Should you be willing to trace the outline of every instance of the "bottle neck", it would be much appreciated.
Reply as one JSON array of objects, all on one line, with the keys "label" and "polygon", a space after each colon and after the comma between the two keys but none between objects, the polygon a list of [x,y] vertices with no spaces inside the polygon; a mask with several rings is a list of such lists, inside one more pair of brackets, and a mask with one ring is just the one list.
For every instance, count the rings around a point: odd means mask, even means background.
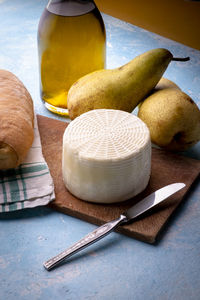
[{"label": "bottle neck", "polygon": [[47,8],[48,11],[54,14],[62,16],[78,16],[86,14],[93,10],[96,6],[93,0],[50,0],[46,8]]}]

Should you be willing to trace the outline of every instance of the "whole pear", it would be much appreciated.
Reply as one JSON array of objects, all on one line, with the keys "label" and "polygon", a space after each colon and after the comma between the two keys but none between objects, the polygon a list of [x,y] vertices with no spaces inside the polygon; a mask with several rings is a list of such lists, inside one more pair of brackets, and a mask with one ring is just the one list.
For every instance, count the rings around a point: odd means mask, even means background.
[{"label": "whole pear", "polygon": [[185,93],[178,89],[173,87],[169,87],[163,89],[157,90],[148,97],[140,104],[138,112],[138,117],[146,123],[150,131],[151,141],[155,144],[168,150],[175,151],[183,151],[197,143],[200,139],[200,110],[193,100]]},{"label": "whole pear", "polygon": [[173,60],[173,56],[167,49],[161,48],[155,48],[157,49],[150,50],[138,56],[126,64],[118,68],[110,70],[102,70],[96,71],[84,76],[72,85],[69,91],[67,100],[69,115],[72,120],[78,116],[90,110],[103,108],[123,110],[131,113],[133,110],[144,97],[148,95],[150,91],[154,88],[162,76],[171,60]]}]

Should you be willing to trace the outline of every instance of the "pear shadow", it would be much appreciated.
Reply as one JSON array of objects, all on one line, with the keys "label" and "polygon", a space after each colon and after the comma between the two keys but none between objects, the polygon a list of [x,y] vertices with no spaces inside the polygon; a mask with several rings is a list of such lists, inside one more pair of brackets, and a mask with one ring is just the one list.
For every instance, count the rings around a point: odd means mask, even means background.
[{"label": "pear shadow", "polygon": [[182,155],[195,159],[199,160],[200,152],[199,147],[200,143],[197,143],[197,144],[190,148],[184,152],[183,151]]}]

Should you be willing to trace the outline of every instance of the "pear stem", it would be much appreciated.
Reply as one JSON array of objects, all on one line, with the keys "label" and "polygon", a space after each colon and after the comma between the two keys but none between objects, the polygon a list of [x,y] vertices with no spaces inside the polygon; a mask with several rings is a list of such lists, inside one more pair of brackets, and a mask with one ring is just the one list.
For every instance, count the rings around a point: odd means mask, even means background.
[{"label": "pear stem", "polygon": [[190,60],[190,57],[180,58],[174,57],[173,56],[172,61],[186,61]]}]

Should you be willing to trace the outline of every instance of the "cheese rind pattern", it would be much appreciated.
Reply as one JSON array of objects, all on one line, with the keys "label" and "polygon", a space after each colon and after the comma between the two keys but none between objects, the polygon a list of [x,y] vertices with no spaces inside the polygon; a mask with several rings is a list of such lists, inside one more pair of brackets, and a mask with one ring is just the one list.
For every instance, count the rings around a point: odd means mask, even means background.
[{"label": "cheese rind pattern", "polygon": [[63,138],[62,170],[64,183],[67,188],[72,194],[81,199],[92,202],[105,203],[113,203],[123,201],[131,198],[141,192],[145,189],[149,181],[151,170],[151,146],[149,130],[145,124],[137,117],[132,114],[123,111],[107,109],[92,110],[83,114],[70,123],[66,129]]}]

